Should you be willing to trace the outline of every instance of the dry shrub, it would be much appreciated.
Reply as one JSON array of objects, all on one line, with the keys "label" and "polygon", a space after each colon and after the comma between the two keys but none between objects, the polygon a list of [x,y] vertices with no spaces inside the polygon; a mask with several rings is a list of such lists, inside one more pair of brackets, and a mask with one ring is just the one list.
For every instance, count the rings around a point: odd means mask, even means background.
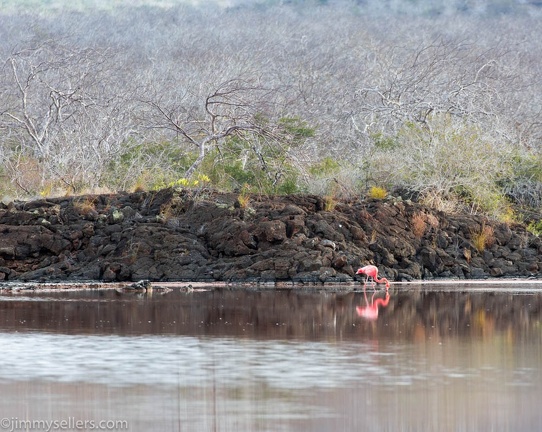
[{"label": "dry shrub", "polygon": [[495,242],[494,231],[492,227],[482,223],[480,230],[478,231],[471,232],[471,238],[474,246],[479,252],[483,252],[487,247],[491,247]]},{"label": "dry shrub", "polygon": [[162,220],[166,222],[170,220],[176,216],[174,207],[170,200],[166,203],[160,206],[160,208],[159,215]]},{"label": "dry shrub", "polygon": [[[10,179],[11,185],[15,189],[12,191],[18,194],[22,191],[26,194],[33,195],[31,194],[39,193],[43,186],[43,181],[42,170],[39,161],[36,159],[20,155],[16,158],[8,159],[3,163],[7,180]],[[1,186],[4,190],[9,189],[7,182]]]},{"label": "dry shrub", "polygon": [[327,211],[333,211],[335,208],[337,204],[337,202],[333,195],[327,195],[325,196],[324,197],[324,210]]},{"label": "dry shrub", "polygon": [[439,226],[439,220],[432,214],[425,214],[426,220],[426,221],[430,226],[434,228],[438,228]]},{"label": "dry shrub", "polygon": [[250,187],[248,184],[244,184],[237,198],[237,201],[241,209],[245,209],[248,207],[250,200]]},{"label": "dry shrub", "polygon": [[464,248],[463,251],[463,255],[468,263],[470,263],[472,257],[472,253],[470,249]]},{"label": "dry shrub", "polygon": [[426,218],[424,214],[422,213],[416,213],[416,214],[412,216],[411,222],[413,234],[418,238],[421,238],[425,232],[427,226],[426,222]]},{"label": "dry shrub", "polygon": [[247,195],[240,194],[237,199],[238,202],[241,209],[246,209],[249,205],[250,201],[250,197]]},{"label": "dry shrub", "polygon": [[456,213],[462,208],[462,204],[458,198],[452,195],[448,196],[444,196],[436,191],[427,191],[422,194],[420,198],[420,202],[428,207],[435,209],[442,212],[451,214]]},{"label": "dry shrub", "polygon": [[82,197],[74,201],[73,205],[76,211],[82,216],[88,216],[96,213],[96,206],[95,204],[96,198],[87,196],[88,197]]},{"label": "dry shrub", "polygon": [[427,213],[423,212],[418,212],[412,216],[411,223],[413,233],[416,237],[421,238],[425,233],[428,227],[428,225],[433,228],[438,228],[439,222],[437,218],[432,214]]},{"label": "dry shrub", "polygon": [[125,189],[129,190],[135,193],[154,190],[161,189],[166,187],[165,173],[158,169],[150,170],[152,169],[144,169],[135,177],[131,176],[128,181],[126,181]]},{"label": "dry shrub", "polygon": [[[86,195],[104,195],[116,193],[112,189],[106,186],[97,186],[95,187],[90,188],[85,188],[81,190],[81,194]],[[69,192],[65,192],[63,193],[67,193]]]}]

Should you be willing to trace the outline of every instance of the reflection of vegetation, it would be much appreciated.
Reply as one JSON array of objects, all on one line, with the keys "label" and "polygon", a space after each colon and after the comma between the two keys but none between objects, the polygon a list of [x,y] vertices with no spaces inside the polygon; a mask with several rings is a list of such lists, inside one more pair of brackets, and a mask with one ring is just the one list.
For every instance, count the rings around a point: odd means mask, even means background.
[{"label": "reflection of vegetation", "polygon": [[[69,323],[69,331],[76,331],[72,324],[77,322],[81,329],[90,329],[94,332],[113,332],[121,334],[148,333],[155,331],[182,334],[232,335],[246,337],[293,338],[327,340],[392,338],[423,343],[451,338],[499,336],[505,333],[514,339],[531,340],[542,345],[542,294],[515,295],[492,293],[401,291],[394,292],[392,284],[389,305],[380,311],[380,319],[375,323],[368,323],[357,316],[356,307],[365,302],[362,292],[309,293],[305,291],[212,290],[190,295],[174,293],[153,297],[152,301],[127,302],[126,307],[118,308],[118,302],[87,302],[85,308],[66,309],[61,302],[25,302],[25,307],[6,313],[2,309],[13,308],[13,302],[0,302],[0,315],[4,317],[4,327],[21,330],[48,329],[52,331],[64,331],[57,323]],[[77,297],[118,300],[118,292],[95,292],[69,294]],[[133,316],[141,317],[136,322]]]}]

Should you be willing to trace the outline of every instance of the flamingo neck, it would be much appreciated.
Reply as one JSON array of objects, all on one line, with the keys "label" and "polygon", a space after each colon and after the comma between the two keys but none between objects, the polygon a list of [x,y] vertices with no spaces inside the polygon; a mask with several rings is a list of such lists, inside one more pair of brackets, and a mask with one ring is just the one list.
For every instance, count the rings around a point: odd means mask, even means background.
[{"label": "flamingo neck", "polygon": [[389,282],[386,278],[382,278],[380,279],[377,277],[376,276],[374,280],[378,283],[385,283],[387,287],[388,285],[389,287]]},{"label": "flamingo neck", "polygon": [[385,299],[379,298],[374,301],[374,307],[377,308],[378,308],[378,306],[386,307],[388,304],[390,299],[389,295],[388,297],[387,295]]}]

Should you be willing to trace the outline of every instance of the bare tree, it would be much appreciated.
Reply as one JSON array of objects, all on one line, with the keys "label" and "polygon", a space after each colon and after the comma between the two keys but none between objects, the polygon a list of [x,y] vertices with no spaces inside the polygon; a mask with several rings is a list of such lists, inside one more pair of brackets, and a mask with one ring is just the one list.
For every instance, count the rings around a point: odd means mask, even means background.
[{"label": "bare tree", "polygon": [[154,122],[151,127],[168,131],[186,143],[191,149],[197,153],[197,157],[185,172],[185,177],[190,178],[198,168],[208,153],[213,149],[219,148],[226,138],[236,137],[245,141],[252,141],[251,149],[257,154],[265,167],[265,162],[261,152],[255,144],[260,138],[279,146],[284,137],[279,130],[279,125],[273,122],[275,115],[273,103],[276,93],[273,89],[267,88],[256,80],[232,79],[220,84],[202,100],[203,111],[197,112],[182,104],[186,97],[180,97],[180,100],[167,102],[160,98],[156,100],[145,101],[155,112]]},{"label": "bare tree", "polygon": [[114,67],[110,61],[110,53],[87,49],[73,48],[61,41],[45,41],[38,46],[17,51],[10,55],[3,68],[3,100],[7,102],[0,113],[1,128],[8,132],[9,142],[17,144],[9,146],[4,140],[4,149],[34,158],[40,166],[40,187],[47,181],[57,181],[74,190],[83,185],[92,187],[98,184],[110,158],[120,151],[127,139],[135,131],[129,112],[129,105],[126,97],[129,89],[114,89]]},{"label": "bare tree", "polygon": [[[262,169],[271,180],[284,175],[279,166],[295,163],[308,186],[314,184],[312,174],[326,157],[333,161],[321,183],[341,181],[356,192],[371,179],[423,187],[422,177],[440,191],[453,186],[440,177],[423,177],[412,157],[422,158],[424,145],[429,156],[418,163],[426,168],[450,153],[444,149],[454,146],[454,133],[464,135],[457,142],[470,142],[479,131],[491,157],[514,157],[518,165],[507,181],[506,191],[520,194],[514,183],[526,186],[526,197],[539,190],[539,165],[542,137],[540,117],[542,78],[539,7],[506,0],[494,5],[488,1],[367,1],[333,0],[326,2],[239,2],[239,7],[222,9],[179,5],[169,8],[148,5],[144,12],[121,1],[108,11],[78,13],[76,21],[70,12],[14,16],[18,25],[0,23],[0,57],[3,66],[0,76],[0,152],[4,170],[19,171],[19,184],[24,188],[25,173],[39,173],[40,183],[51,181],[97,185],[107,176],[116,187],[129,187],[129,177],[147,170],[164,176],[192,175],[199,170],[223,163],[228,155],[239,160],[242,169]],[[302,140],[303,121],[317,132]],[[464,170],[449,178],[469,180]],[[444,167],[461,171],[461,165],[450,163]],[[372,157],[384,164],[378,170],[371,162]],[[473,182],[479,180],[473,169],[468,170]],[[280,119],[299,119],[297,126]],[[492,159],[480,158],[480,163],[492,163]]]}]

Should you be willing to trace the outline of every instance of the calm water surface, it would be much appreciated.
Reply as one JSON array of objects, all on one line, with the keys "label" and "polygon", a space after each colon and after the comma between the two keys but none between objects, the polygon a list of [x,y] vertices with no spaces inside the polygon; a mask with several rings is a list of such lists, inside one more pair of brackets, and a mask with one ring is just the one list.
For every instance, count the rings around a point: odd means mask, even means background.
[{"label": "calm water surface", "polygon": [[[166,293],[141,294],[111,290],[70,292],[3,293],[0,297],[0,430],[28,430],[31,422],[66,421],[51,430],[198,431],[542,431],[542,284],[512,284],[392,286],[387,295],[383,290],[354,291],[203,289],[188,293],[176,290]],[[34,423],[34,430],[47,430],[48,423]],[[77,427],[76,421],[87,422],[87,429]]]}]

